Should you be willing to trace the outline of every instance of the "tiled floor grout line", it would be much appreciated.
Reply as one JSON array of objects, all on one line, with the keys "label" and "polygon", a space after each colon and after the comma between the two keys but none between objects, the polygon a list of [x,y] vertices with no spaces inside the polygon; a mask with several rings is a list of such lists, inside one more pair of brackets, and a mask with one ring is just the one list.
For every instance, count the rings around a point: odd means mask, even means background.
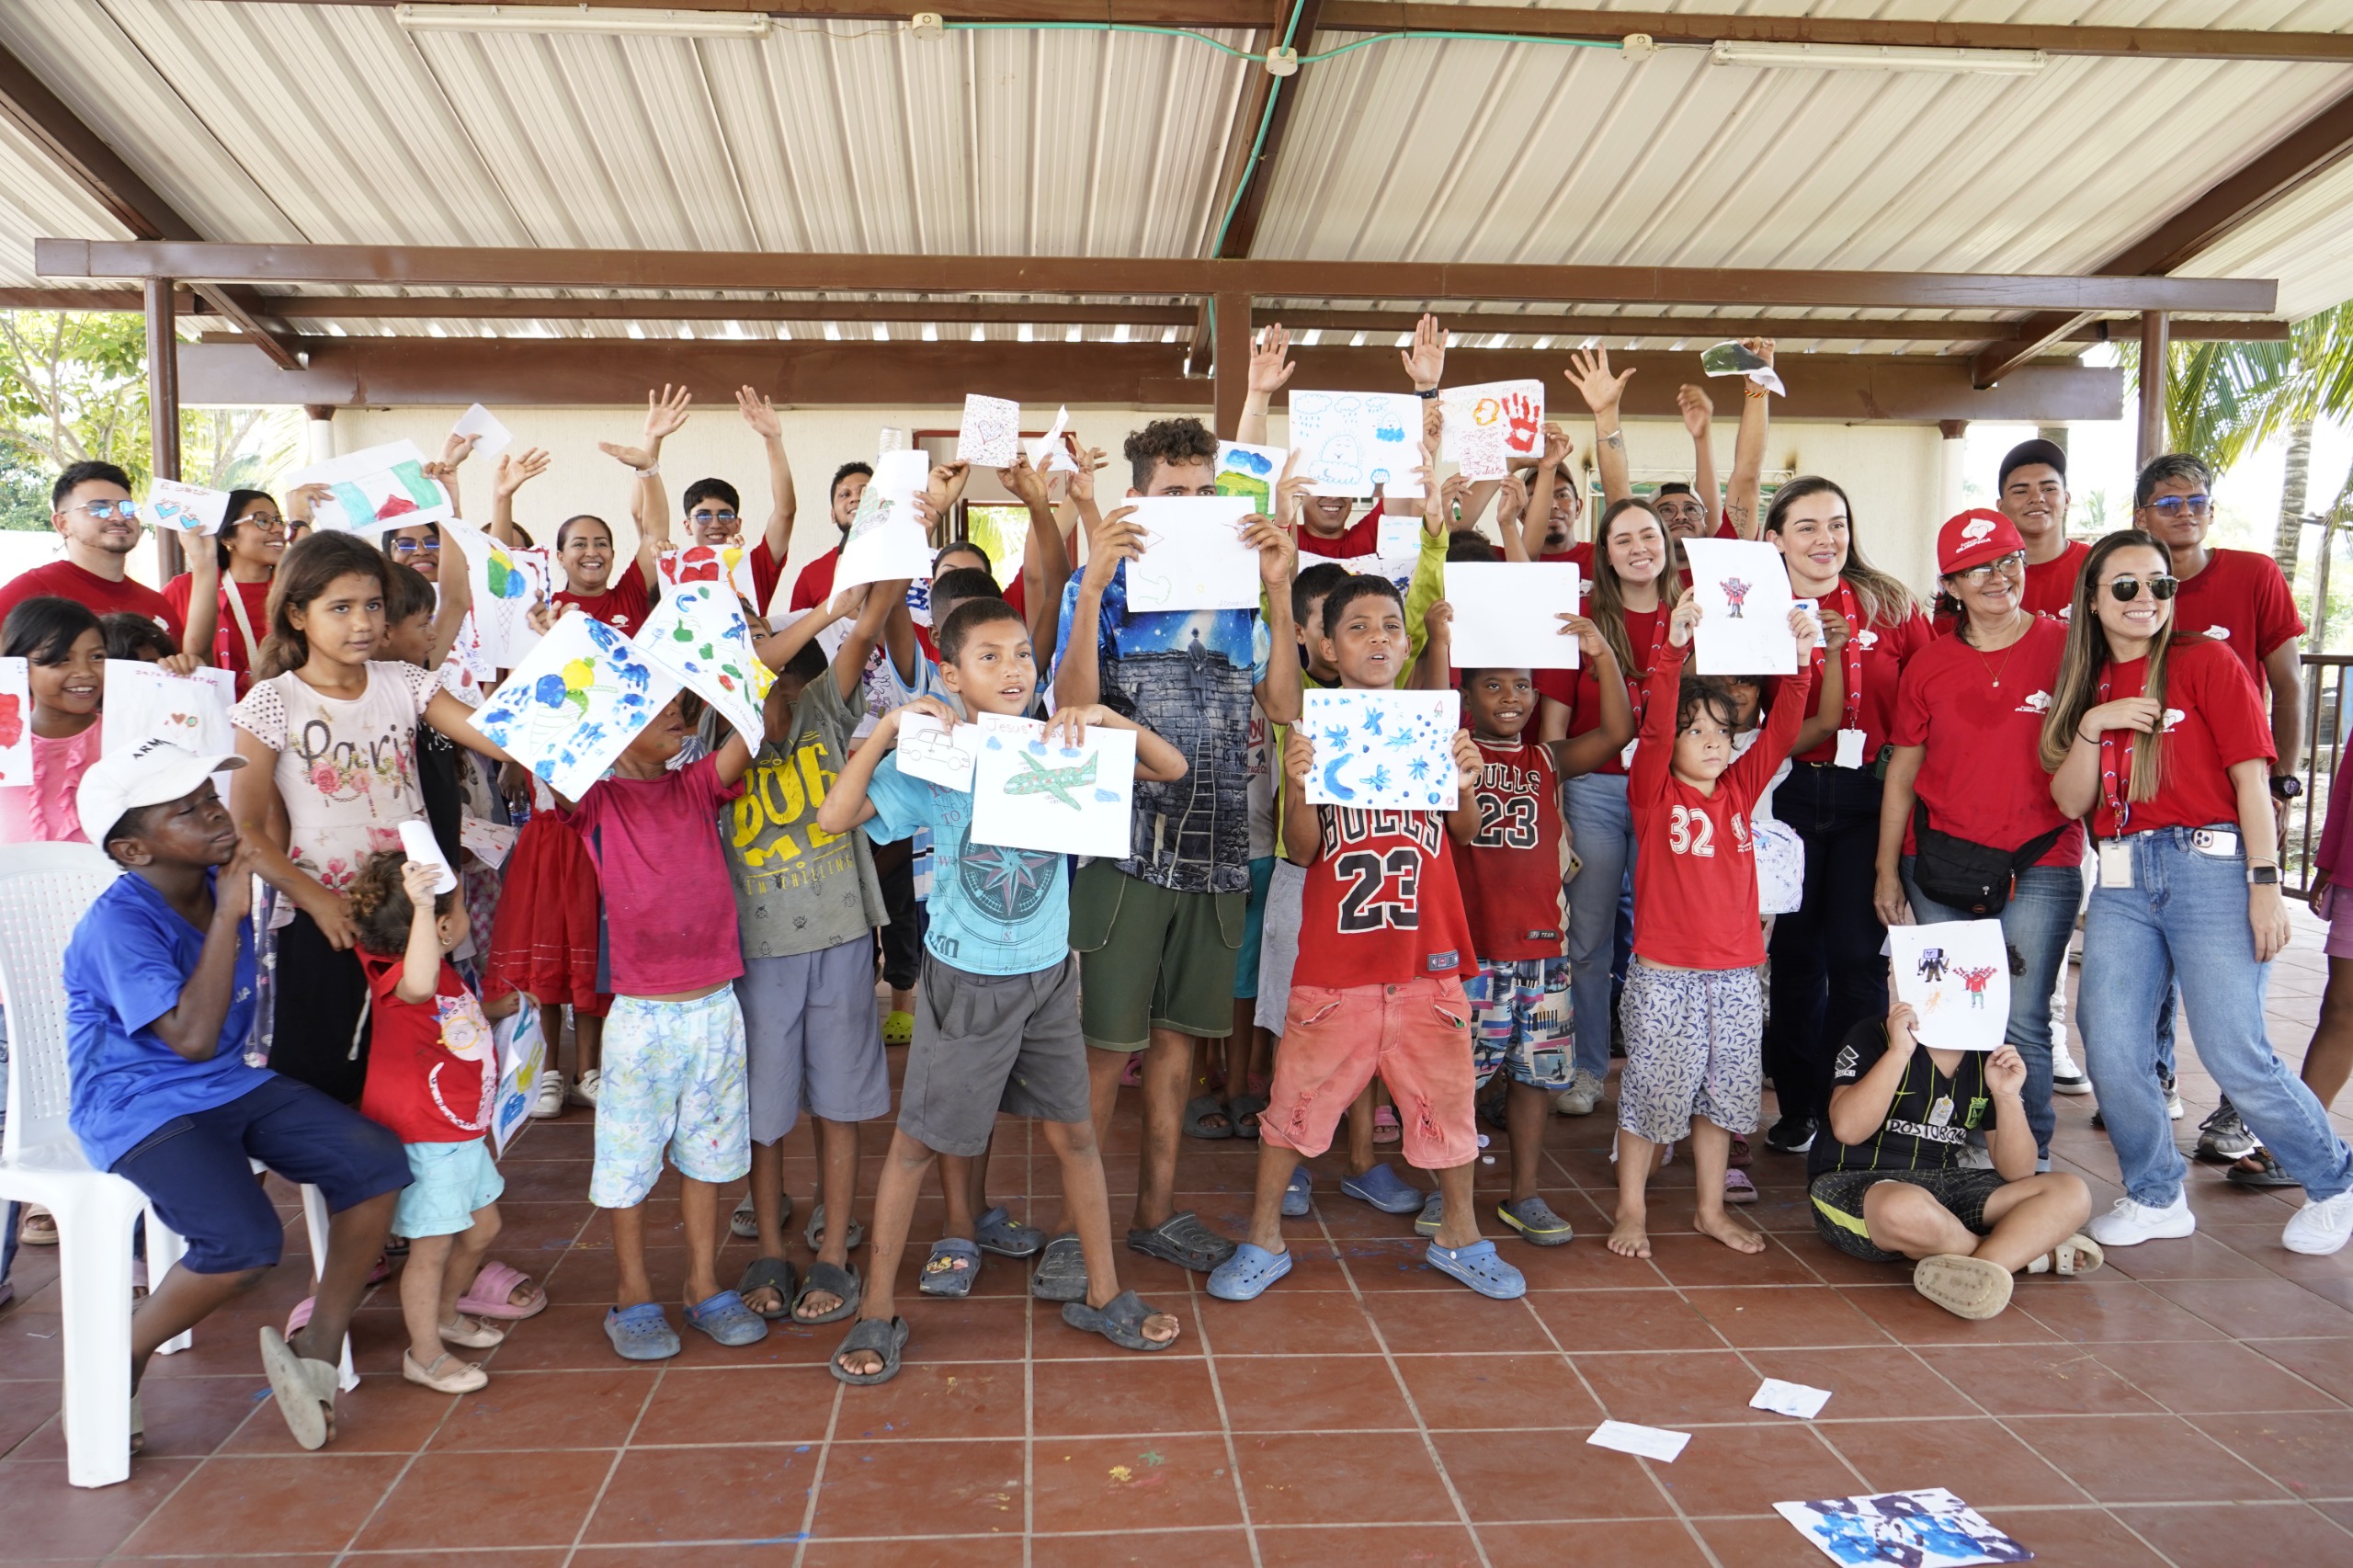
[{"label": "tiled floor grout line", "polygon": [[[619,1469],[626,1458],[630,1443],[654,1403],[669,1370],[667,1365],[656,1365],[638,1411],[608,1464],[608,1469],[579,1523],[564,1560],[566,1566],[575,1558]],[[540,1283],[543,1290],[571,1257],[582,1236],[600,1211],[593,1204],[589,1206],[571,1242]],[[529,1130],[527,1126],[523,1136],[527,1141]]]},{"label": "tiled floor grout line", "polygon": [[[1036,1301],[1025,1289],[1024,1295],[1023,1416],[1022,1474],[1024,1517],[1021,1542],[1022,1568],[1031,1568],[1035,1550],[1036,1434]],[[1034,1187],[1035,1148],[1034,1121],[1023,1122],[1025,1188]],[[1023,1259],[1025,1275],[1034,1270],[1035,1265]]]},{"label": "tiled floor grout line", "polygon": [[813,1536],[813,1525],[821,1502],[821,1491],[833,1444],[849,1386],[828,1375],[832,1385],[832,1397],[825,1431],[815,1447],[815,1468],[808,1487],[799,1540],[795,1544],[793,1564],[799,1568],[805,1559]]}]

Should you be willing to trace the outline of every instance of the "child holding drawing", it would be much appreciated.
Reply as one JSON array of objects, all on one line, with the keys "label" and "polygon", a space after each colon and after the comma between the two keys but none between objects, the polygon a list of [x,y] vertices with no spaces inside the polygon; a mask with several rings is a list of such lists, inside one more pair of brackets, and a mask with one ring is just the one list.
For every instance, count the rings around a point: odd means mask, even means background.
[{"label": "child holding drawing", "polygon": [[1764,952],[1750,813],[1795,738],[1804,710],[1815,630],[1804,611],[1793,609],[1789,621],[1799,649],[1799,673],[1783,683],[1761,738],[1733,761],[1734,704],[1722,687],[1683,674],[1702,606],[1689,596],[1676,605],[1652,675],[1626,793],[1637,839],[1635,943],[1620,1008],[1627,1054],[1620,1091],[1617,1161],[1620,1195],[1609,1250],[1628,1256],[1649,1257],[1645,1190],[1658,1147],[1690,1136],[1697,1172],[1697,1230],[1744,1254],[1762,1252],[1764,1237],[1732,1220],[1725,1210],[1725,1178],[1733,1138],[1756,1128],[1761,1105]]},{"label": "child holding drawing", "polygon": [[[1089,1063],[1077,1013],[1078,959],[1069,950],[1067,859],[1062,854],[980,844],[972,837],[972,795],[903,773],[895,751],[904,717],[916,711],[952,726],[958,715],[938,698],[922,698],[887,715],[842,773],[819,812],[818,826],[835,835],[860,825],[881,843],[908,837],[919,824],[932,826],[938,862],[900,1115],[878,1188],[871,1267],[857,1323],[828,1365],[844,1383],[878,1384],[896,1376],[910,1329],[894,1312],[893,1294],[915,1198],[935,1155],[972,1159],[984,1152],[999,1111],[1037,1118],[1060,1163],[1063,1197],[1086,1258],[1086,1297],[1063,1303],[1064,1323],[1135,1351],[1161,1350],[1176,1340],[1180,1324],[1118,1286],[1106,1188],[1090,1107]],[[961,604],[937,630],[941,684],[973,714],[1022,716],[1034,699],[1038,670],[1021,615],[1001,598],[977,597]],[[1136,733],[1135,779],[1169,781],[1185,776],[1184,756],[1154,733],[1091,703],[1062,708],[1046,735],[1077,746],[1089,728],[1129,729]]]},{"label": "child holding drawing", "polygon": [[469,919],[453,880],[447,892],[436,892],[447,869],[392,851],[372,855],[361,869],[348,893],[358,949],[373,1006],[373,1036],[360,1111],[401,1138],[412,1179],[396,1202],[392,1230],[410,1242],[399,1291],[409,1344],[401,1363],[404,1379],[444,1394],[472,1392],[486,1385],[489,1377],[479,1365],[460,1360],[445,1346],[486,1349],[504,1342],[504,1329],[461,1313],[458,1305],[501,1227],[495,1201],[504,1188],[485,1138],[498,1070],[489,1020],[447,955],[468,936]]}]

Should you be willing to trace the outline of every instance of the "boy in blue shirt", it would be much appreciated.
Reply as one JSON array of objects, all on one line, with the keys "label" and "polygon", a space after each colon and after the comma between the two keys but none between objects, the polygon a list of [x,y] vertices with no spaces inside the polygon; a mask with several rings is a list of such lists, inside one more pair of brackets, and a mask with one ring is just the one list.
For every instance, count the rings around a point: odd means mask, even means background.
[{"label": "boy in blue shirt", "polygon": [[260,1329],[261,1353],[272,1390],[300,1447],[316,1450],[332,1437],[339,1346],[388,1234],[397,1195],[410,1177],[398,1137],[316,1090],[243,1061],[256,1006],[256,964],[249,922],[253,861],[210,775],[244,765],[236,756],[200,756],[159,739],[98,762],[81,780],[76,803],[84,824],[124,871],[83,915],[63,959],[73,1090],[68,1120],[92,1165],[130,1179],[188,1249],[134,1310],[130,1374],[134,1452],[141,1437],[135,1388],[153,1351],[258,1283],[282,1254],[283,1222],[249,1168],[255,1158],[289,1181],[319,1187],[334,1219],[310,1322],[289,1341],[270,1325]]},{"label": "boy in blue shirt", "polygon": [[[939,699],[925,697],[889,713],[838,778],[819,812],[820,827],[835,835],[862,824],[877,842],[893,842],[931,827],[937,864],[915,1022],[897,1125],[878,1187],[870,1274],[858,1324],[829,1364],[835,1377],[851,1384],[882,1383],[896,1375],[909,1328],[893,1312],[893,1293],[915,1198],[936,1153],[949,1184],[966,1178],[961,1164],[983,1153],[999,1111],[1038,1118],[1061,1165],[1064,1195],[1080,1233],[1089,1288],[1085,1301],[1063,1303],[1064,1322],[1133,1350],[1157,1351],[1175,1342],[1180,1324],[1118,1288],[1106,1190],[1091,1114],[1087,1062],[1076,1008],[1078,962],[1069,950],[1065,857],[1056,853],[978,844],[971,836],[972,795],[903,774],[893,753],[903,719],[917,711],[951,725],[958,718]],[[963,603],[938,630],[941,685],[972,714],[1025,715],[1036,692],[1037,666],[1021,616],[1000,597]],[[1048,731],[1074,745],[1088,724],[1135,731],[1138,781],[1181,778],[1183,756],[1151,732],[1092,705],[1063,710]]]}]

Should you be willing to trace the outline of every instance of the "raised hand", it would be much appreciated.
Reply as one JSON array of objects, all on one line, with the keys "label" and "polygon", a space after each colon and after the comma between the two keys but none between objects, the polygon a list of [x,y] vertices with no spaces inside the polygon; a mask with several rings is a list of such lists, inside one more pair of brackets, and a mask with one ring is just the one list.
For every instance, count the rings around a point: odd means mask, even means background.
[{"label": "raised hand", "polygon": [[437,865],[412,858],[405,861],[401,868],[403,889],[412,903],[413,909],[424,913],[430,919],[436,900],[435,886],[438,880],[439,869]]},{"label": "raised hand", "polygon": [[511,497],[523,484],[545,472],[552,463],[549,454],[541,449],[532,448],[519,453],[503,452],[498,459],[493,484],[494,496]]},{"label": "raised hand", "polygon": [[1578,614],[1563,612],[1556,617],[1561,622],[1559,635],[1576,637],[1583,656],[1588,660],[1599,659],[1608,649],[1608,644],[1597,624],[1588,618]]},{"label": "raised hand", "polygon": [[1449,336],[1440,327],[1435,315],[1426,312],[1417,321],[1412,347],[1400,350],[1401,362],[1417,392],[1436,389],[1442,378]]},{"label": "raised hand", "polygon": [[742,415],[754,431],[765,439],[780,437],[780,422],[771,401],[748,385],[737,388],[736,400]]},{"label": "raised hand", "polygon": [[462,435],[453,432],[446,437],[439,458],[440,465],[453,471],[471,455],[479,438],[476,435]]},{"label": "raised hand", "polygon": [[1457,767],[1460,790],[1468,792],[1475,790],[1483,766],[1483,760],[1467,729],[1458,729],[1454,737],[1452,754]]},{"label": "raised hand", "polygon": [[1690,645],[1696,626],[1702,618],[1702,607],[1695,594],[1682,598],[1676,607],[1670,620],[1669,642],[1679,648]]},{"label": "raised hand", "polygon": [[1270,394],[1287,384],[1295,368],[1288,359],[1289,335],[1280,324],[1272,324],[1261,330],[1255,340],[1248,369],[1247,389],[1250,392]]},{"label": "raised hand", "polygon": [[1296,563],[1296,544],[1290,534],[1262,514],[1254,514],[1243,519],[1240,531],[1243,541],[1259,552],[1262,582],[1270,593],[1288,593]]},{"label": "raised hand", "polygon": [[1544,428],[1544,442],[1540,461],[1544,467],[1556,469],[1568,460],[1574,450],[1573,442],[1560,425],[1549,422]]},{"label": "raised hand", "polygon": [[1099,591],[1109,582],[1120,562],[1138,556],[1143,545],[1143,530],[1133,521],[1135,507],[1120,506],[1105,517],[1088,538],[1088,558],[1083,582]]},{"label": "raised hand", "polygon": [[1017,452],[1016,460],[1012,465],[995,470],[1000,483],[1027,506],[1042,506],[1047,503],[1046,487],[1043,476],[1030,462],[1026,453]]},{"label": "raised hand", "polygon": [[691,393],[682,383],[675,388],[665,383],[658,394],[650,390],[648,395],[648,408],[643,431],[648,446],[657,453],[662,441],[684,426],[691,401]]},{"label": "raised hand", "polygon": [[1817,640],[1817,632],[1813,619],[1804,608],[1792,606],[1790,614],[1789,625],[1796,642],[1799,659],[1802,664],[1809,660]]},{"label": "raised hand", "polygon": [[1707,433],[1711,426],[1714,410],[1712,401],[1703,387],[1688,383],[1678,386],[1677,402],[1687,432],[1695,439]]},{"label": "raised hand", "polygon": [[1632,368],[1613,376],[1606,347],[1588,351],[1580,349],[1572,355],[1571,369],[1563,374],[1586,403],[1589,411],[1597,415],[1615,414],[1620,403],[1625,385],[1636,372]]}]

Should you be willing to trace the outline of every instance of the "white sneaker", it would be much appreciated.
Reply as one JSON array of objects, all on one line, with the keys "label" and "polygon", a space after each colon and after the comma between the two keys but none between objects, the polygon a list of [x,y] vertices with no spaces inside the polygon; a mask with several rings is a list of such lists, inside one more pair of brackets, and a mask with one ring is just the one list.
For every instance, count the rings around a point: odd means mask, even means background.
[{"label": "white sneaker", "polygon": [[2093,1218],[2087,1228],[2091,1237],[2104,1247],[2130,1246],[2153,1239],[2172,1239],[2190,1236],[2196,1230],[2196,1220],[2184,1193],[2166,1208],[2148,1207],[2128,1198],[2120,1198],[2109,1213]]},{"label": "white sneaker", "polygon": [[590,1070],[580,1074],[571,1092],[571,1103],[595,1108],[601,1089],[601,1071]]},{"label": "white sneaker", "polygon": [[536,1095],[529,1115],[531,1119],[549,1119],[560,1116],[564,1103],[565,1093],[563,1077],[560,1072],[551,1068],[543,1070],[539,1079]]},{"label": "white sneaker", "polygon": [[2055,1093],[2072,1096],[2082,1096],[2091,1092],[2091,1085],[2087,1077],[2073,1057],[2064,1041],[2055,1041],[2052,1051],[2052,1086]]},{"label": "white sneaker", "polygon": [[2284,1228],[2282,1241],[2288,1250],[2310,1256],[2331,1256],[2346,1246],[2348,1237],[2353,1237],[2353,1191],[2347,1191],[2326,1200],[2307,1203],[2292,1216]]},{"label": "white sneaker", "polygon": [[1553,1097],[1553,1109],[1559,1114],[1570,1116],[1585,1116],[1592,1114],[1602,1102],[1605,1090],[1604,1083],[1588,1070],[1577,1069],[1573,1072],[1569,1085]]}]

